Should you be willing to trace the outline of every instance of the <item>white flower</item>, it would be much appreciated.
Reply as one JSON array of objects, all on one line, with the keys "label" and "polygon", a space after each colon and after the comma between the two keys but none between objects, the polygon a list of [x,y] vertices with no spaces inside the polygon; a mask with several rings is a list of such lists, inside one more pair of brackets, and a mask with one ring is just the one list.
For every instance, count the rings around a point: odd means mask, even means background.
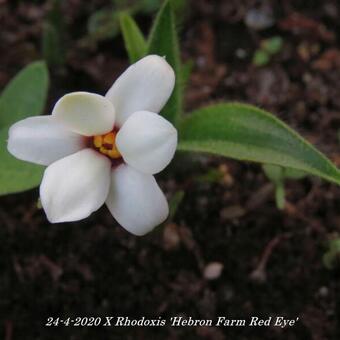
[{"label": "white flower", "polygon": [[165,220],[169,211],[167,200],[157,184],[153,175],[164,169],[174,156],[177,144],[177,132],[173,125],[158,114],[169,98],[174,87],[175,77],[173,70],[163,58],[152,54],[130,66],[116,81],[104,97],[96,94],[85,92],[76,92],[65,95],[56,104],[50,116],[31,117],[18,122],[9,129],[8,151],[19,159],[48,166],[45,171],[40,188],[40,196],[42,205],[50,222],[55,223],[80,220],[87,217],[105,203],[114,217],[125,229],[136,235],[143,235]]}]

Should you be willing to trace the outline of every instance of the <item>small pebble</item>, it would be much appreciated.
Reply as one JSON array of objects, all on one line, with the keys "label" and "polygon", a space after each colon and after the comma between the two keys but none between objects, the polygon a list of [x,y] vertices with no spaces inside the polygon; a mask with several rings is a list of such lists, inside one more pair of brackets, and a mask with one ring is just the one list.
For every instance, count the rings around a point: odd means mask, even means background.
[{"label": "small pebble", "polygon": [[214,280],[220,277],[221,274],[223,270],[224,266],[222,263],[218,262],[211,262],[205,267],[204,272],[204,277],[209,280]]},{"label": "small pebble", "polygon": [[163,241],[164,247],[166,250],[170,250],[174,249],[179,245],[180,241],[180,237],[177,225],[173,223],[169,223],[164,227],[163,236]]},{"label": "small pebble", "polygon": [[220,212],[220,218],[223,220],[230,220],[239,218],[245,215],[246,214],[246,210],[240,206],[238,205],[234,205],[222,209]]},{"label": "small pebble", "polygon": [[247,56],[247,51],[245,49],[239,48],[237,50],[236,48],[235,54],[237,58],[242,59],[246,58]]},{"label": "small pebble", "polygon": [[269,10],[261,9],[251,9],[246,13],[245,20],[245,24],[250,28],[256,30],[263,30],[268,28],[274,25],[274,19],[271,12]]},{"label": "small pebble", "polygon": [[327,297],[329,292],[328,288],[326,286],[322,286],[321,288],[320,286],[319,293],[318,291],[320,297]]}]

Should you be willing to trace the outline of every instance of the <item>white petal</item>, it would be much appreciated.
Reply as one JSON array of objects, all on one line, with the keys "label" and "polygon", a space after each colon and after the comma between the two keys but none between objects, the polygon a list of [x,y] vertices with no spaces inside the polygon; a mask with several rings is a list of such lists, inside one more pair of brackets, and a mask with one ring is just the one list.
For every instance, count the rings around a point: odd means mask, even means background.
[{"label": "white petal", "polygon": [[145,234],[161,223],[167,218],[169,211],[167,200],[162,192],[153,176],[141,173],[127,165],[123,164],[112,171],[112,179],[109,194],[106,203],[110,211],[114,217],[125,229],[134,234],[140,236]]},{"label": "white petal", "polygon": [[97,94],[85,92],[74,92],[64,96],[60,99],[59,99],[54,108],[52,114],[56,119],[64,124],[71,130],[85,136],[90,136],[103,134],[113,130],[115,119],[115,111],[112,103],[104,97]]},{"label": "white petal", "polygon": [[40,196],[42,205],[46,213],[48,220],[53,223],[73,221],[79,220],[85,218],[98,209],[106,201],[110,183],[111,162],[104,156],[91,149],[85,149],[77,153],[62,159],[50,165],[45,171],[40,188]]},{"label": "white petal", "polygon": [[154,55],[150,55],[143,58],[128,68],[115,82],[105,96],[114,104],[117,115],[117,125],[121,126],[129,116],[136,111],[145,110],[158,113],[163,107],[171,95],[175,81],[175,75],[173,70],[164,58]]},{"label": "white petal", "polygon": [[43,165],[48,165],[62,158],[85,148],[85,138],[66,129],[65,127],[50,116],[37,116],[24,119],[12,125],[9,130],[8,151],[17,158],[23,160]]},{"label": "white petal", "polygon": [[172,124],[162,117],[154,113],[146,111],[139,111],[131,115],[124,124],[117,134],[116,143],[119,150],[125,162],[142,172],[150,174],[154,174],[164,169],[169,163],[173,157],[176,150],[177,142],[177,131]]}]

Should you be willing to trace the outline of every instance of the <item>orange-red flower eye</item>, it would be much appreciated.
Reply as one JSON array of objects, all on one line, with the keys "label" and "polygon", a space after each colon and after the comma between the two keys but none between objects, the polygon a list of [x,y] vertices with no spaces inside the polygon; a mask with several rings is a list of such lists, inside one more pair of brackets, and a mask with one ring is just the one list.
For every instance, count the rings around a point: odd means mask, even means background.
[{"label": "orange-red flower eye", "polygon": [[93,137],[93,144],[96,150],[112,159],[114,159],[121,158],[121,155],[115,143],[117,132],[113,131],[103,135],[98,135]]}]

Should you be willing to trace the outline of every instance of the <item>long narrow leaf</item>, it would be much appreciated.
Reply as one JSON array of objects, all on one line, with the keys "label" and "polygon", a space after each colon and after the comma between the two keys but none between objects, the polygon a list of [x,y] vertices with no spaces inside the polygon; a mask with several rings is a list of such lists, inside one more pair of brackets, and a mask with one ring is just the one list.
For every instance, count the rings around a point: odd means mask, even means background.
[{"label": "long narrow leaf", "polygon": [[179,116],[182,110],[182,95],[179,84],[180,82],[180,63],[178,42],[177,31],[176,31],[174,15],[170,1],[166,0],[159,12],[156,18],[149,37],[147,54],[156,54],[165,57],[167,61],[174,69],[176,76],[176,82],[174,90],[167,104],[161,113],[165,117],[170,121],[176,124]]},{"label": "long narrow leaf", "polygon": [[122,31],[123,37],[128,54],[130,62],[134,63],[145,55],[147,48],[147,44],[143,35],[133,18],[129,14],[125,13],[121,13],[119,17],[120,21],[120,26]]},{"label": "long narrow leaf", "polygon": [[44,62],[34,62],[26,67],[18,73],[4,89],[0,97],[0,127],[10,125],[19,120],[28,117],[41,114],[46,100],[48,85],[48,71]]},{"label": "long narrow leaf", "polygon": [[281,121],[268,112],[249,105],[234,103],[220,104],[208,107],[195,111],[187,118],[183,122],[179,129],[179,135],[180,139],[179,150],[188,151],[207,152],[241,160],[245,160],[278,165],[304,171],[336,183],[340,184],[340,170],[335,167],[333,163],[313,146]]},{"label": "long narrow leaf", "polygon": [[7,145],[8,131],[10,126],[15,122],[24,118],[41,114],[45,105],[48,87],[48,71],[44,62],[36,62],[29,65],[19,72],[5,88],[0,98],[0,195],[23,191],[35,187],[40,183],[43,171],[43,167],[18,160],[7,152]]},{"label": "long narrow leaf", "polygon": [[0,133],[0,195],[21,192],[32,188],[37,186],[41,181],[42,175],[44,170],[43,166],[28,163],[17,159],[10,154],[7,150],[7,144],[8,128],[1,128]]}]

